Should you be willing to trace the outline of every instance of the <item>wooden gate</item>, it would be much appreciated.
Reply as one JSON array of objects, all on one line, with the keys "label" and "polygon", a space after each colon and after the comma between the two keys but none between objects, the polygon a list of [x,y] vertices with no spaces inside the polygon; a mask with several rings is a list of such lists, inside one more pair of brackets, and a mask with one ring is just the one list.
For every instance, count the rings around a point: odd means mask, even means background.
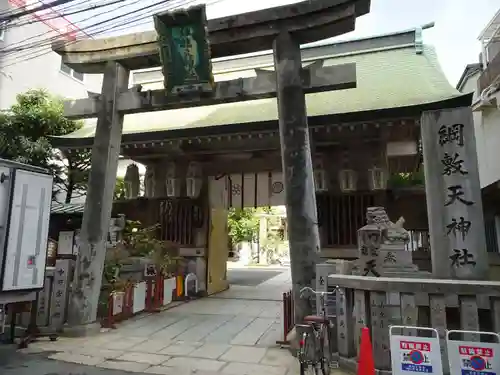
[{"label": "wooden gate", "polygon": [[161,201],[160,206],[160,214],[161,240],[170,241],[182,246],[196,246],[196,230],[202,227],[204,221],[203,208],[199,200],[188,198],[174,198]]},{"label": "wooden gate", "polygon": [[367,208],[375,205],[375,194],[371,192],[353,192],[355,193],[335,194],[327,193],[317,194],[318,217],[321,236],[322,246],[327,247],[349,247],[356,246],[357,242],[357,230],[366,224],[366,212]]},{"label": "wooden gate", "polygon": [[227,289],[229,286],[227,279],[227,263],[229,250],[228,247],[228,211],[224,208],[212,208],[210,216],[209,242],[208,251],[208,259],[207,292],[209,295],[220,292]]}]

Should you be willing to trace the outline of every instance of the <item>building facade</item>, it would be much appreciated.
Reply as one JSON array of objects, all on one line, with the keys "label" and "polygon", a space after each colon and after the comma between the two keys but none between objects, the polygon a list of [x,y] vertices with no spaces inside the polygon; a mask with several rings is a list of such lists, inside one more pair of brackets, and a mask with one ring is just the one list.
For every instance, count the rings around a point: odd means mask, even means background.
[{"label": "building facade", "polygon": [[[470,105],[470,95],[464,95],[450,85],[440,68],[434,48],[422,42],[422,29],[418,28],[385,35],[333,43],[318,43],[302,48],[302,64],[326,67],[352,63],[356,63],[357,87],[352,89],[306,94],[306,101],[314,168],[319,231],[321,238],[320,257],[355,260],[358,256],[357,230],[365,225],[367,207],[384,206],[393,220],[403,216],[411,237],[408,250],[413,252],[413,259],[423,270],[430,270],[431,263],[420,142],[420,116],[427,110]],[[227,214],[229,208],[279,206],[285,204],[276,98],[131,114],[124,117],[120,154],[146,166],[144,196],[138,192],[139,181],[132,182],[126,210],[114,211],[149,225],[160,224],[162,239],[178,243],[183,251],[195,251],[207,271],[198,275],[200,280],[206,280],[208,294],[215,293],[227,287],[225,274],[228,251]],[[273,56],[268,52],[212,60],[215,82],[273,74]],[[95,126],[88,122],[88,126],[55,141],[59,147],[75,150],[92,148]],[[162,88],[163,75],[157,68],[132,72],[132,85],[140,85],[142,91]]]},{"label": "building facade", "polygon": [[478,38],[481,43],[482,50],[477,63],[467,65],[457,85],[457,89],[464,93],[473,93],[473,102],[475,134],[477,147],[480,181],[483,197],[487,243],[488,250],[492,255],[492,260],[500,266],[500,259],[497,259],[500,241],[500,165],[498,161],[500,156],[500,13],[500,9],[483,30]]},{"label": "building facade", "polygon": [[[99,92],[103,77],[99,75],[87,75],[76,72],[61,63],[61,57],[52,51],[50,43],[54,38],[63,38],[69,43],[82,33],[77,27],[55,10],[48,9],[4,24],[0,33],[0,109],[5,110],[15,103],[17,95],[31,89],[45,89],[52,94],[67,98],[79,98],[86,97],[89,91],[94,92]],[[33,1],[21,0],[0,0],[0,7],[2,14],[18,10],[28,9]],[[35,1],[38,7],[40,2]],[[73,29],[73,33],[67,33]]]}]

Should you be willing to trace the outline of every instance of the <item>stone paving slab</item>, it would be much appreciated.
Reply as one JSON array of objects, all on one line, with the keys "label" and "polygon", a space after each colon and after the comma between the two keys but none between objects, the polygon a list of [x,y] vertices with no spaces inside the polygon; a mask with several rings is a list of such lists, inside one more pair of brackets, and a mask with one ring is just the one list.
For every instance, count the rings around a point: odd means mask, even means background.
[{"label": "stone paving slab", "polygon": [[108,360],[101,363],[97,364],[97,367],[106,368],[104,369],[120,370],[130,372],[137,372],[141,373],[151,366],[148,364],[135,362],[119,361]]},{"label": "stone paving slab", "polygon": [[255,363],[259,363],[266,354],[266,348],[260,348],[241,346],[232,346],[227,352],[220,357],[221,360],[228,362],[238,362]]},{"label": "stone paving slab", "polygon": [[186,344],[177,344],[175,343],[171,345],[160,351],[159,353],[168,355],[173,356],[184,356],[189,354],[190,353],[195,351],[199,346],[195,345],[192,345],[188,343]]},{"label": "stone paving slab", "polygon": [[201,370],[212,372],[217,372],[228,363],[216,360],[208,359],[199,359],[193,360],[193,358],[183,357],[175,357],[164,363],[163,362],[163,366],[179,368],[185,368],[189,369],[193,372]]},{"label": "stone paving slab", "polygon": [[232,346],[225,344],[218,344],[206,343],[198,348],[192,352],[187,355],[190,357],[199,358],[216,359],[220,357],[229,350]]},{"label": "stone paving slab", "polygon": [[158,339],[156,340],[150,339],[152,340],[147,340],[138,344],[137,345],[132,347],[131,350],[135,352],[150,353],[155,353],[159,352],[169,346],[173,343],[173,341],[168,339],[162,340]]},{"label": "stone paving slab", "polygon": [[[282,306],[281,302],[281,292],[290,289],[289,271],[284,273],[263,283],[256,287],[239,287],[212,297],[196,300],[156,314],[145,314],[118,325],[117,329],[91,337],[72,339],[62,338],[55,342],[41,341],[33,344],[26,350],[57,352],[48,358],[64,362],[98,367],[103,369],[162,375],[299,375],[299,369],[296,359],[292,357],[287,349],[276,348],[276,341],[282,338],[280,318]],[[342,375],[340,371],[330,375]]]},{"label": "stone paving slab", "polygon": [[159,365],[167,362],[170,358],[169,356],[158,354],[154,354],[134,352],[126,352],[121,356],[116,359],[122,361],[134,362],[147,364],[152,365]]}]

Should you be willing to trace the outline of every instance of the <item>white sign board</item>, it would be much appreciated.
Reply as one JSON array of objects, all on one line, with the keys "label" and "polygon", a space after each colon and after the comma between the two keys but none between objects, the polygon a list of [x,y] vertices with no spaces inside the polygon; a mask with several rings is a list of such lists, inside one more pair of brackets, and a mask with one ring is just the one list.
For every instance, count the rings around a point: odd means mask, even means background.
[{"label": "white sign board", "polygon": [[[423,373],[441,375],[443,374],[440,345],[437,331],[432,328],[408,326],[390,326],[390,346],[392,366],[392,375],[412,375],[418,373]],[[432,337],[407,336],[403,333],[408,330],[415,332],[428,332],[432,334]]]},{"label": "white sign board", "polygon": [[139,283],[135,285],[133,293],[133,306],[132,310],[133,314],[135,314],[144,310],[145,310],[146,290],[146,282],[139,282]]},{"label": "white sign board", "polygon": [[52,185],[53,179],[51,175],[32,172],[25,170],[17,169],[8,176],[12,181],[10,212],[9,223],[7,227],[7,239],[2,289],[4,291],[15,291],[35,289],[42,289],[44,285],[50,212],[52,195]]},{"label": "white sign board", "polygon": [[58,255],[72,255],[74,250],[74,238],[75,234],[74,231],[60,231],[59,234],[57,252]]},{"label": "white sign board", "polygon": [[[471,375],[493,375],[500,374],[500,336],[496,333],[489,332],[463,331],[451,330],[447,332],[447,346],[450,370],[450,374]],[[459,340],[462,335],[474,335],[492,338],[494,342],[484,342]],[[458,336],[458,339],[450,339],[450,336]]]}]

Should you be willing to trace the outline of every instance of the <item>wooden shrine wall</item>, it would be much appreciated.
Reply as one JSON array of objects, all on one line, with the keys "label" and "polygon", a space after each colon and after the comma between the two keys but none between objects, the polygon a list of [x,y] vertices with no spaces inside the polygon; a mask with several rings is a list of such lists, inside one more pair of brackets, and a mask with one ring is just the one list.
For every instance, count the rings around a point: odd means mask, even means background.
[{"label": "wooden shrine wall", "polygon": [[261,172],[259,173],[249,173],[214,176],[209,177],[209,187],[210,201],[220,206],[237,208],[250,207],[259,207],[278,206],[285,205],[285,196],[282,172]]}]

